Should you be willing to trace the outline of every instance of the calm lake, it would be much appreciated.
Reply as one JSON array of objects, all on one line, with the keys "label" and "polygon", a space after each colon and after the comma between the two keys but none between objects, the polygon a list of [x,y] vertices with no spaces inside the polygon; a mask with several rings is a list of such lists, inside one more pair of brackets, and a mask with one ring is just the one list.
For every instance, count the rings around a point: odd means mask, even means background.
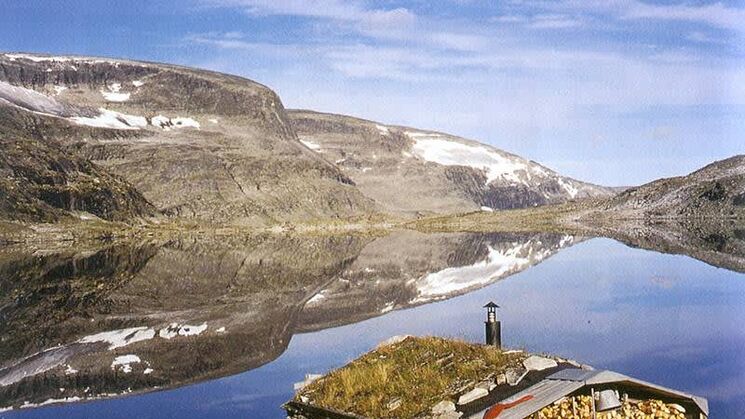
[{"label": "calm lake", "polygon": [[[745,275],[682,256],[632,248],[610,239],[547,234],[431,235],[404,232],[377,239],[346,238],[266,240],[242,244],[203,245],[195,242],[88,251],[84,254],[28,255],[21,251],[3,256],[4,272],[17,272],[0,289],[18,296],[0,305],[4,336],[0,341],[0,402],[17,408],[0,414],[4,418],[285,418],[281,405],[293,395],[293,385],[309,373],[322,373],[341,366],[393,335],[433,335],[483,341],[484,302],[498,302],[505,346],[555,354],[709,398],[711,418],[745,418]],[[85,394],[100,400],[18,409],[24,401],[60,400]],[[138,356],[128,372],[111,362],[122,354]],[[43,296],[67,292],[76,296],[46,307]],[[74,317],[41,315],[52,310],[76,312]],[[125,334],[100,334],[123,329]]]}]

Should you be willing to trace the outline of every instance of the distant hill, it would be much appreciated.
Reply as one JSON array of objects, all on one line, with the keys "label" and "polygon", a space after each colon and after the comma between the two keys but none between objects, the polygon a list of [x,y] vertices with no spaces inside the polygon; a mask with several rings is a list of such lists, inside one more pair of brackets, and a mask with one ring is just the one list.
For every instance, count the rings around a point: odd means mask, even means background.
[{"label": "distant hill", "polygon": [[657,180],[635,188],[631,188],[601,203],[598,209],[626,218],[645,217],[670,218],[692,217],[719,218],[745,218],[745,155],[739,155],[713,163],[688,175]]},{"label": "distant hill", "polygon": [[615,192],[611,189],[590,184],[563,176],[537,163],[484,144],[447,134],[400,126],[393,126],[346,116],[290,109],[288,116],[301,141],[317,153],[336,165],[353,180],[361,192],[383,206],[387,211],[399,213],[446,213],[527,207],[562,202],[577,198],[609,196]]}]

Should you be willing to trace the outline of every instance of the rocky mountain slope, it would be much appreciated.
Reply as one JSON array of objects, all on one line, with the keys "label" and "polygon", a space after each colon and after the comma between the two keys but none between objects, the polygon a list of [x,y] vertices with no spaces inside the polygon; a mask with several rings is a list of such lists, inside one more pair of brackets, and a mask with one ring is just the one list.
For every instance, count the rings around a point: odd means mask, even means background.
[{"label": "rocky mountain slope", "polygon": [[[612,190],[563,177],[543,166],[486,145],[445,134],[402,127],[388,126],[355,118],[304,111],[286,111],[277,95],[270,88],[240,77],[170,65],[102,58],[0,53],[0,114],[3,128],[10,127],[0,145],[7,156],[16,148],[27,154],[45,156],[38,162],[25,162],[25,170],[4,162],[2,217],[51,221],[71,210],[89,212],[103,218],[116,219],[161,214],[219,224],[258,225],[340,218],[348,219],[382,213],[411,215],[526,207],[586,197],[612,195]],[[65,185],[64,191],[41,194],[39,184]],[[51,179],[43,167],[64,167],[64,176]],[[86,173],[86,180],[71,173]]]},{"label": "rocky mountain slope", "polygon": [[339,166],[364,194],[382,205],[387,211],[406,214],[415,213],[446,213],[526,207],[561,202],[577,198],[609,196],[615,193],[612,189],[581,182],[561,175],[539,164],[481,143],[442,133],[397,126],[391,126],[351,117],[300,110],[290,110],[288,116],[301,141],[310,149]]},{"label": "rocky mountain slope", "polygon": [[0,106],[0,191],[0,216],[8,219],[34,221],[57,221],[75,212],[81,217],[95,216],[109,220],[126,220],[134,217],[155,215],[155,208],[133,187],[121,178],[111,174],[87,160],[73,153],[66,152],[60,143],[51,135],[55,129],[46,126],[39,116],[9,107]]},{"label": "rocky mountain slope", "polygon": [[[566,178],[539,164],[482,144],[446,134],[309,111],[285,111],[277,95],[266,87],[239,77],[161,64],[82,57],[0,54],[0,173],[0,217],[51,222],[72,212],[79,217],[88,213],[108,220],[123,220],[159,213],[211,222],[256,225],[320,219],[357,217],[382,212],[407,215],[515,208],[562,202],[576,198],[613,196],[614,190]],[[708,166],[687,176],[660,180],[593,203],[596,209],[622,217],[740,217],[745,209],[745,156],[738,156]]]},{"label": "rocky mountain slope", "polygon": [[[375,205],[355,188],[353,182],[336,167],[301,144],[287,120],[283,106],[277,95],[267,87],[243,78],[205,71],[151,63],[84,57],[0,54],[0,109],[20,133],[17,138],[34,138],[40,142],[24,144],[25,148],[52,147],[58,155],[48,162],[54,165],[57,159],[89,161],[131,184],[159,211],[167,215],[195,218],[215,223],[262,224],[323,218],[350,217],[371,213]],[[118,195],[102,206],[126,207]],[[7,141],[2,143],[4,156],[15,144]],[[15,211],[12,206],[5,203],[7,213]],[[51,146],[56,140],[62,147]]]},{"label": "rocky mountain slope", "polygon": [[604,202],[598,207],[603,211],[610,213],[615,217],[619,216],[632,218],[637,217],[672,218],[690,217],[717,218],[745,218],[745,155],[740,155],[712,163],[688,175],[657,180],[636,188],[631,188]]}]

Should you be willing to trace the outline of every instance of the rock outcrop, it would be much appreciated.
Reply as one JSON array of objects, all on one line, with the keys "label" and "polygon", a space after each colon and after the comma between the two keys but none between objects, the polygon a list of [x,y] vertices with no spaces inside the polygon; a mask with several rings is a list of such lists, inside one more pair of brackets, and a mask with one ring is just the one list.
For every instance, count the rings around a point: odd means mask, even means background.
[{"label": "rock outcrop", "polygon": [[156,210],[134,187],[119,176],[113,175],[90,161],[66,150],[59,141],[44,134],[45,127],[41,117],[31,113],[25,113],[16,109],[0,106],[0,218],[16,220],[53,222],[74,214],[82,218],[99,218],[118,221],[154,215]]}]

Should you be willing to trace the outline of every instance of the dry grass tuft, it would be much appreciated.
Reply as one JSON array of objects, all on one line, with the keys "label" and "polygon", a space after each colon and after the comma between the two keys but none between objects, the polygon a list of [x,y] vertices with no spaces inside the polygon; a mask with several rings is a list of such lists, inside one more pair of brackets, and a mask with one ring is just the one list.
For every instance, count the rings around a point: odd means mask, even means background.
[{"label": "dry grass tuft", "polygon": [[[344,367],[334,371],[307,387],[295,397],[299,400],[301,396],[307,397],[313,405],[373,418],[409,418],[428,412],[432,406],[444,399],[453,400],[466,389],[485,379],[492,378],[509,367],[518,367],[525,357],[523,353],[506,354],[494,347],[432,337],[422,338],[409,337],[402,342],[373,350]],[[400,399],[400,405],[389,411],[396,399]]]}]

